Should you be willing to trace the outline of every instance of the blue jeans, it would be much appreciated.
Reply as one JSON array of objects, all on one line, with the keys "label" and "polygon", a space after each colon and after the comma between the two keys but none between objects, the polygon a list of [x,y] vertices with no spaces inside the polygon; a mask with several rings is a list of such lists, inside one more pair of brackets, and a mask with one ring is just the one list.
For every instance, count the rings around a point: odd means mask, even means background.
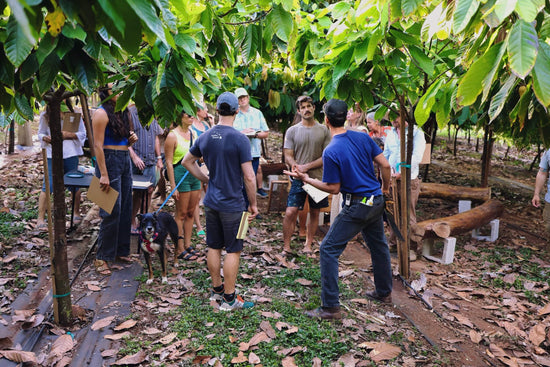
[{"label": "blue jeans", "polygon": [[[252,166],[256,177],[257,173],[259,166],[259,157],[254,157],[256,158],[252,158]],[[247,185],[243,184],[243,194],[245,201],[245,208],[248,209],[249,203],[249,202],[246,190],[246,186]]]},{"label": "blue jeans", "polygon": [[[128,256],[130,252],[130,235],[132,203],[132,179],[131,162],[128,151],[124,150],[118,150],[104,149],[105,161],[108,173],[111,188],[119,192],[111,214],[109,214],[101,208],[99,216],[103,219],[101,223],[98,238],[98,246],[96,258],[100,260],[110,261],[114,261],[117,256]],[[96,176],[100,176],[99,169],[100,168],[96,167]]]},{"label": "blue jeans", "polygon": [[361,232],[364,239],[370,250],[373,267],[376,292],[384,297],[392,292],[392,277],[390,253],[385,238],[382,215],[384,208],[384,199],[381,195],[374,198],[374,202],[372,206],[363,205],[359,200],[353,201],[349,205],[345,205],[334,221],[320,246],[320,264],[322,289],[321,294],[322,306],[327,307],[339,307],[338,266],[338,260],[348,243],[357,233]]}]

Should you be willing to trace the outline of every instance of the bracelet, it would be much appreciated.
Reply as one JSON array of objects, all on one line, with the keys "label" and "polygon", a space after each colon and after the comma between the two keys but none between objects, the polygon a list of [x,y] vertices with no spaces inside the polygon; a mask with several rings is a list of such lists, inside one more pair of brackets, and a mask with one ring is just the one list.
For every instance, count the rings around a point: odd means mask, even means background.
[{"label": "bracelet", "polygon": [[162,156],[157,156],[156,158],[157,160],[162,159]]}]

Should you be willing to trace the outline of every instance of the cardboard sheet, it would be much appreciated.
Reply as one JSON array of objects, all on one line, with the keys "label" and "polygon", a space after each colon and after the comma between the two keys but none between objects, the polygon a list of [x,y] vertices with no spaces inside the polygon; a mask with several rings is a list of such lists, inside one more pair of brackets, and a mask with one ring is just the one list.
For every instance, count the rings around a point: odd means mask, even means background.
[{"label": "cardboard sheet", "polygon": [[329,193],[323,191],[309,184],[304,184],[302,188],[306,191],[311,198],[317,203],[329,196]]},{"label": "cardboard sheet", "polygon": [[78,131],[81,119],[81,114],[79,113],[75,113],[65,112],[63,115],[63,126],[62,130],[67,132],[71,132],[75,133]]},{"label": "cardboard sheet", "polygon": [[110,187],[107,192],[102,191],[100,187],[99,178],[93,175],[87,194],[87,198],[98,205],[102,209],[111,214],[112,210],[117,199],[119,194],[119,192]]}]

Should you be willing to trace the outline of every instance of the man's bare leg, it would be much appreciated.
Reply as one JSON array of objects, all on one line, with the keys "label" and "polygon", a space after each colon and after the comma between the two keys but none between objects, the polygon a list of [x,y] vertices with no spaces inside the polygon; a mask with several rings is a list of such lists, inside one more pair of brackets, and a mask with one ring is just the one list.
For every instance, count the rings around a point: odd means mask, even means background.
[{"label": "man's bare leg", "polygon": [[212,287],[218,287],[222,285],[222,280],[220,271],[221,269],[221,250],[209,248],[207,254],[207,265],[212,281]]},{"label": "man's bare leg", "polygon": [[283,251],[290,252],[291,250],[290,244],[292,236],[295,230],[295,226],[298,213],[298,207],[287,207],[284,218],[283,223],[283,240],[284,242]]},{"label": "man's bare leg", "polygon": [[316,208],[310,208],[310,218],[307,229],[307,233],[306,240],[303,251],[306,253],[312,253],[312,248],[311,246],[314,240],[318,227],[319,217],[320,213],[320,209]]},{"label": "man's bare leg", "polygon": [[235,292],[236,284],[236,280],[239,268],[240,258],[240,252],[235,253],[228,253],[225,255],[223,267],[224,271],[224,289],[225,294],[231,294]]}]

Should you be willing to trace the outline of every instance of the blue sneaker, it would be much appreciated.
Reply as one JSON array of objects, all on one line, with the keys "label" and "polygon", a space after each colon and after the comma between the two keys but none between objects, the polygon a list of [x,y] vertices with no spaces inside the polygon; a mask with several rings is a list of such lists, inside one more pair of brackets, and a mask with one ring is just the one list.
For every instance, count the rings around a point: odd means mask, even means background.
[{"label": "blue sneaker", "polygon": [[263,188],[259,188],[257,191],[257,195],[263,198],[267,197],[268,195]]},{"label": "blue sneaker", "polygon": [[223,300],[223,296],[224,292],[223,290],[220,292],[219,293],[214,291],[215,290],[211,290],[211,294],[209,300],[212,301],[217,301],[218,303],[222,301]]},{"label": "blue sneaker", "polygon": [[232,311],[238,309],[246,309],[251,308],[255,305],[254,304],[253,302],[244,301],[242,297],[239,295],[237,295],[232,302],[228,302],[224,299],[222,299],[222,302],[219,309],[222,311]]}]

